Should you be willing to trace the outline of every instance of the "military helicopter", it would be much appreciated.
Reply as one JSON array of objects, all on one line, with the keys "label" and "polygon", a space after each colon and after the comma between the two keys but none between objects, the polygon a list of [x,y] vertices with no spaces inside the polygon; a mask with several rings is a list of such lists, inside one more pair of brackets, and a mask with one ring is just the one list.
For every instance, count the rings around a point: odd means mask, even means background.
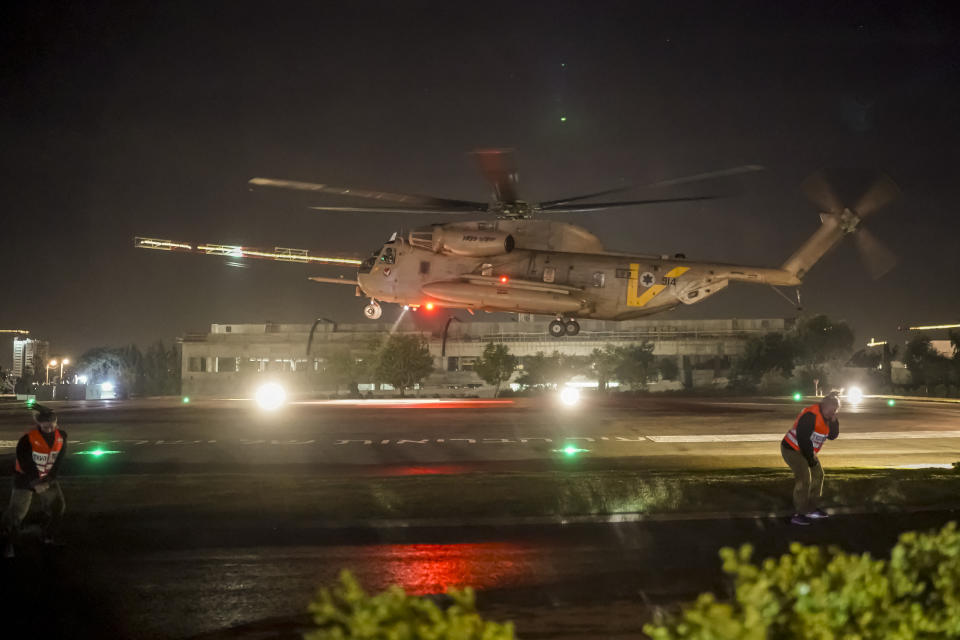
[{"label": "military helicopter", "polygon": [[[547,330],[552,337],[576,336],[581,329],[577,319],[625,320],[667,311],[679,306],[699,303],[735,282],[797,287],[812,266],[847,235],[854,234],[863,258],[875,278],[892,268],[896,258],[876,237],[863,227],[861,222],[897,196],[900,191],[888,176],[879,176],[852,207],[843,206],[823,172],[810,176],[802,186],[808,197],[822,208],[820,228],[779,267],[760,267],[688,260],[684,255],[634,255],[607,251],[596,236],[578,225],[543,218],[552,213],[592,212],[616,208],[712,199],[711,195],[608,202],[590,202],[596,198],[625,190],[615,189],[532,204],[518,198],[518,177],[512,153],[498,150],[475,152],[481,171],[493,188],[490,203],[346,188],[287,180],[252,178],[249,186],[376,200],[376,206],[311,205],[314,210],[347,213],[457,214],[489,217],[483,220],[431,224],[392,237],[363,262],[311,256],[304,251],[300,260],[331,264],[359,264],[356,279],[313,277],[316,282],[356,285],[357,295],[370,298],[363,315],[374,321],[382,316],[381,303],[396,303],[413,310],[442,308],[553,315]],[[642,185],[651,188],[698,182],[761,170],[762,166],[749,165]],[[246,256],[288,260],[290,250],[250,251]],[[137,247],[172,248],[143,245],[139,237]]]}]

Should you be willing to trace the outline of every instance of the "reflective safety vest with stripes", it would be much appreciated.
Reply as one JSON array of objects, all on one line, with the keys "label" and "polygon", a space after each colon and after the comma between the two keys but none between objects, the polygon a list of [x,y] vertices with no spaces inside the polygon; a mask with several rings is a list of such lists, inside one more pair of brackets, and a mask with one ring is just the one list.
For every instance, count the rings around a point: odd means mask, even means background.
[{"label": "reflective safety vest with stripes", "polygon": [[[28,438],[32,449],[32,458],[38,470],[40,479],[44,478],[49,474],[53,467],[58,455],[63,447],[63,438],[58,428],[54,432],[54,440],[52,446],[48,445],[38,427],[27,433]],[[16,460],[15,471],[23,475],[24,471],[21,467],[19,460]]]},{"label": "reflective safety vest with stripes", "polygon": [[810,437],[813,447],[813,452],[818,453],[830,432],[829,426],[824,419],[821,413],[819,404],[815,404],[802,410],[796,420],[793,426],[787,433],[784,441],[795,450],[800,451],[798,440],[797,427],[800,420],[806,413],[812,413],[815,417],[815,427]]}]

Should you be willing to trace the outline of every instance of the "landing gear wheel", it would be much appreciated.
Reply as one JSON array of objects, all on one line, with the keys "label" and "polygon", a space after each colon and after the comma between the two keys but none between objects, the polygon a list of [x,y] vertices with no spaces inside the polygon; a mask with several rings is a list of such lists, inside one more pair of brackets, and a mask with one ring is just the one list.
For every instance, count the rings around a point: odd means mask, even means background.
[{"label": "landing gear wheel", "polygon": [[380,318],[382,314],[382,309],[380,305],[375,302],[371,302],[371,303],[365,306],[363,311],[366,318],[372,320],[376,320]]},{"label": "landing gear wheel", "polygon": [[548,331],[551,336],[555,338],[560,338],[567,334],[567,328],[563,321],[559,320],[553,320],[548,326]]},{"label": "landing gear wheel", "polygon": [[566,322],[565,331],[567,336],[577,336],[580,330],[580,326],[578,322],[572,318]]}]

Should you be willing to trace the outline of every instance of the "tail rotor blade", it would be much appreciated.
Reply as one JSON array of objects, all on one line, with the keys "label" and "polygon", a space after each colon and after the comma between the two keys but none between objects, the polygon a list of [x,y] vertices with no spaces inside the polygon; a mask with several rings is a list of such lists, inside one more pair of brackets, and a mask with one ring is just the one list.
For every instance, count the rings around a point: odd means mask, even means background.
[{"label": "tail rotor blade", "polygon": [[887,175],[881,174],[865,193],[861,197],[853,209],[861,219],[865,218],[895,199],[899,196],[900,190],[894,181]]},{"label": "tail rotor blade", "polygon": [[897,259],[894,253],[878,238],[866,228],[860,227],[854,235],[861,258],[872,278],[878,279],[891,270],[897,264]]},{"label": "tail rotor blade", "polygon": [[820,207],[823,212],[838,214],[844,210],[843,204],[825,175],[824,171],[818,171],[807,178],[803,183],[801,187],[804,193],[809,199]]}]

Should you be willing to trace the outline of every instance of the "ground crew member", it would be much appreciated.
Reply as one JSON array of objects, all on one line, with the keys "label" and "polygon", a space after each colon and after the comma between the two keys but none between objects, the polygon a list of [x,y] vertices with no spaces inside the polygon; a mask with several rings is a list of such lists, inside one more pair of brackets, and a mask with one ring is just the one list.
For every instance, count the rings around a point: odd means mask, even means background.
[{"label": "ground crew member", "polygon": [[781,455],[794,474],[795,482],[793,497],[795,512],[790,522],[799,525],[809,525],[813,519],[825,518],[829,515],[821,510],[818,503],[822,494],[824,474],[817,455],[826,439],[835,440],[839,434],[839,424],[836,416],[840,407],[840,400],[834,392],[823,398],[820,403],[805,408],[798,416],[793,426],[787,433],[781,443]]},{"label": "ground crew member", "polygon": [[15,470],[10,502],[2,517],[2,529],[8,541],[4,549],[4,557],[14,557],[15,545],[19,543],[21,526],[35,495],[46,515],[41,542],[47,545],[55,545],[54,537],[65,509],[65,501],[57,479],[57,472],[66,453],[67,433],[57,428],[57,417],[54,411],[40,405],[33,405],[32,409],[35,427],[19,439],[16,451]]}]

